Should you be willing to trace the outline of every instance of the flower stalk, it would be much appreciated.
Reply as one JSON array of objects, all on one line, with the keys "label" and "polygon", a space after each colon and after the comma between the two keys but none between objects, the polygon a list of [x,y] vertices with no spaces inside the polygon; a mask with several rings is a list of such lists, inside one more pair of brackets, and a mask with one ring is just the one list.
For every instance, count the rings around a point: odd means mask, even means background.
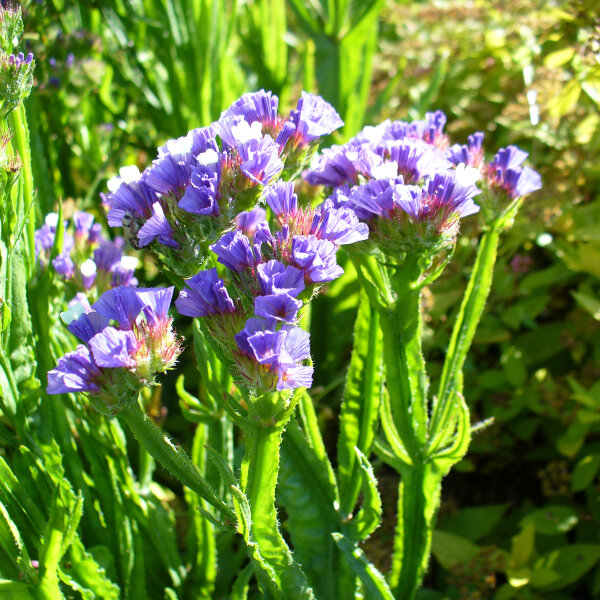
[{"label": "flower stalk", "polygon": [[149,454],[183,484],[192,490],[221,512],[221,513],[231,525],[237,521],[233,510],[220,499],[212,488],[200,474],[197,469],[183,449],[175,447],[162,432],[142,410],[139,404],[135,402],[122,408],[118,415],[119,419],[128,426],[139,443],[146,449]]},{"label": "flower stalk", "polygon": [[[282,436],[291,416],[291,410],[288,410],[276,424],[269,426],[257,421],[248,421],[244,428],[245,440],[245,451],[241,473],[241,486],[249,504],[251,516],[251,533],[253,541],[258,545],[261,559],[270,569],[269,592],[284,598],[314,598],[313,593],[300,566],[296,563],[290,550],[281,534],[275,504],[275,497],[279,467]],[[261,581],[264,587],[267,578],[263,577]],[[291,402],[293,408],[296,402]]]}]

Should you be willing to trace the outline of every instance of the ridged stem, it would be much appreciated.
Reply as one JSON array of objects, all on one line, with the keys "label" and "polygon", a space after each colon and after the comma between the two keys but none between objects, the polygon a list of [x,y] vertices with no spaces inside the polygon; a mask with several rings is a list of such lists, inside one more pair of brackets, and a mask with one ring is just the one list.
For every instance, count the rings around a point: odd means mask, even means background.
[{"label": "ridged stem", "polygon": [[232,524],[236,522],[235,514],[216,494],[212,488],[200,474],[184,450],[175,447],[164,434],[141,409],[139,404],[135,403],[122,409],[118,416],[131,430],[134,436],[138,441],[148,452],[157,461],[175,477],[220,511]]}]

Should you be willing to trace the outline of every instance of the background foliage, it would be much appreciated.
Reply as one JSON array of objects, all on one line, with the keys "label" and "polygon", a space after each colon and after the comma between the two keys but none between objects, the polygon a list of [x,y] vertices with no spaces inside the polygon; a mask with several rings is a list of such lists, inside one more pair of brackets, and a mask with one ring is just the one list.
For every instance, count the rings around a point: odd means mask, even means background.
[{"label": "background foliage", "polygon": [[[422,598],[568,599],[600,596],[600,335],[600,170],[600,20],[592,2],[464,2],[429,3],[235,0],[52,0],[25,8],[25,43],[36,55],[35,87],[26,107],[31,138],[36,222],[61,205],[67,217],[76,206],[102,215],[99,193],[122,164],[148,164],[158,144],[214,119],[243,92],[264,87],[279,95],[284,106],[302,88],[321,93],[336,106],[347,124],[337,141],[386,118],[416,118],[437,107],[447,113],[453,140],[463,143],[472,131],[485,131],[488,153],[512,143],[530,152],[530,162],[542,175],[544,189],[531,197],[501,245],[491,296],[465,370],[466,399],[476,420],[494,417],[494,424],[475,437],[468,456],[447,479],[433,548],[434,558]],[[245,556],[224,532],[216,536],[225,569],[210,565],[210,524],[191,508],[199,502],[158,471],[151,482],[152,467],[117,425],[71,402],[61,404],[43,395],[24,358],[11,387],[20,399],[11,416],[9,396],[3,391],[0,425],[0,577],[27,582],[37,569],[57,572],[65,593],[74,598],[226,598]],[[347,272],[313,308],[312,329],[316,377],[312,395],[329,454],[334,456],[338,412],[358,301],[358,289],[349,263]],[[201,462],[203,442],[233,453],[232,429],[224,420],[206,427],[200,403],[171,378],[148,402],[151,415]],[[479,230],[476,222],[465,228],[447,275],[427,291],[426,351],[433,376],[439,370]],[[54,283],[49,276],[32,280],[29,289],[39,381],[71,341],[47,320]],[[384,523],[363,547],[369,558],[385,570],[394,519],[396,476],[381,463],[376,469],[384,504]],[[180,364],[187,390],[200,389],[192,351],[192,331],[180,325],[189,347]],[[161,283],[155,267],[146,259],[143,283]],[[133,482],[132,464],[142,487]]]}]

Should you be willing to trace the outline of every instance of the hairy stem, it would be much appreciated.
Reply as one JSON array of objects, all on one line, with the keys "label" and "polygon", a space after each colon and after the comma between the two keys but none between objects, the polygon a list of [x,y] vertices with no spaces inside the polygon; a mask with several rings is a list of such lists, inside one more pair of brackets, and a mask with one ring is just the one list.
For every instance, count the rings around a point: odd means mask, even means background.
[{"label": "hairy stem", "polygon": [[137,441],[166,469],[176,478],[220,511],[233,523],[237,522],[235,514],[222,500],[217,497],[216,493],[200,474],[184,450],[177,448],[168,440],[164,434],[141,409],[139,405],[136,403],[124,408],[119,414],[119,418],[128,425]]}]

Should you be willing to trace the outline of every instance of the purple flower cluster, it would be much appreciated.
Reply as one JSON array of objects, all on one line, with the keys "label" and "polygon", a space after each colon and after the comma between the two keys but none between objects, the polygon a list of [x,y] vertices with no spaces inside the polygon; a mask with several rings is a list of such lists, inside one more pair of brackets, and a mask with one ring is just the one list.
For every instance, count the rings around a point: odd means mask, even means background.
[{"label": "purple flower cluster", "polygon": [[[51,261],[52,267],[74,292],[83,292],[92,299],[100,295],[108,289],[120,286],[137,286],[137,279],[133,276],[137,263],[137,259],[124,254],[124,239],[118,238],[112,242],[103,235],[101,226],[90,213],[79,211],[72,216],[73,233],[64,232],[62,252]],[[46,216],[44,225],[35,232],[36,259],[43,267],[48,264],[55,239],[58,216],[52,213]],[[69,227],[67,221],[65,228]]]},{"label": "purple flower cluster", "polygon": [[323,152],[310,171],[305,174],[307,181],[313,185],[323,185],[331,187],[338,187],[344,184],[354,185],[365,180],[395,177],[402,174],[406,183],[414,183],[434,173],[449,169],[451,165],[445,156],[444,151],[448,145],[448,137],[442,132],[447,118],[440,110],[434,113],[427,113],[425,119],[411,122],[397,121],[387,121],[375,127],[369,125],[342,146],[333,146]]},{"label": "purple flower cluster", "polygon": [[[513,146],[500,150],[491,163],[484,163],[483,134],[479,132],[469,136],[467,145],[451,145],[443,129],[447,118],[442,112],[426,113],[426,119],[409,123],[401,121],[387,121],[375,127],[368,126],[342,146],[334,146],[324,151],[304,177],[311,185],[323,185],[333,189],[329,200],[332,205],[354,211],[360,220],[368,222],[371,229],[371,240],[387,254],[401,256],[411,251],[433,255],[454,242],[458,233],[460,219],[478,212],[487,201],[488,191],[503,193],[513,200],[539,189],[541,185],[539,175],[531,169],[520,166],[528,154]],[[481,178],[485,192],[475,203],[473,198],[481,192],[474,184]]]},{"label": "purple flower cluster", "polygon": [[6,59],[7,64],[13,67],[18,70],[23,66],[30,65],[34,59],[34,55],[30,51],[26,57],[23,52],[19,52],[17,55],[11,54]]},{"label": "purple flower cluster", "polygon": [[75,303],[62,316],[69,330],[82,342],[74,351],[59,359],[57,367],[48,373],[47,393],[52,394],[83,392],[98,397],[113,411],[122,402],[134,401],[137,393],[142,387],[153,384],[155,375],[173,367],[181,351],[181,344],[172,328],[172,319],[167,315],[174,288],[147,288],[117,287],[106,292],[91,306],[85,300],[81,303]]},{"label": "purple flower cluster", "polygon": [[320,286],[340,276],[344,272],[335,259],[339,246],[368,238],[368,228],[348,207],[337,207],[330,200],[315,209],[301,207],[292,182],[279,182],[265,189],[263,196],[274,216],[277,230],[273,233],[266,219],[266,211],[260,207],[240,215],[236,220],[237,228],[225,234],[211,248],[218,257],[218,262],[226,267],[237,295],[233,298],[215,269],[202,271],[188,280],[176,303],[179,313],[193,317],[201,317],[210,334],[225,350],[231,358],[242,384],[261,393],[307,387],[312,383],[312,366],[305,364],[310,357],[309,334],[298,327],[299,313],[305,301],[309,300]]},{"label": "purple flower cluster", "polygon": [[125,228],[126,236],[136,248],[150,246],[161,255],[170,268],[183,274],[195,271],[205,258],[209,244],[229,228],[235,215],[253,207],[262,190],[276,181],[290,160],[297,162],[299,157],[291,155],[308,146],[314,147],[316,141],[343,124],[334,109],[321,98],[303,92],[296,108],[286,120],[278,115],[278,98],[271,93],[262,91],[243,95],[209,127],[192,130],[186,136],[169,141],[158,150],[158,156],[149,167],[140,173],[134,166],[121,169],[119,177],[109,181],[109,194],[104,198],[109,210],[108,225]]}]

